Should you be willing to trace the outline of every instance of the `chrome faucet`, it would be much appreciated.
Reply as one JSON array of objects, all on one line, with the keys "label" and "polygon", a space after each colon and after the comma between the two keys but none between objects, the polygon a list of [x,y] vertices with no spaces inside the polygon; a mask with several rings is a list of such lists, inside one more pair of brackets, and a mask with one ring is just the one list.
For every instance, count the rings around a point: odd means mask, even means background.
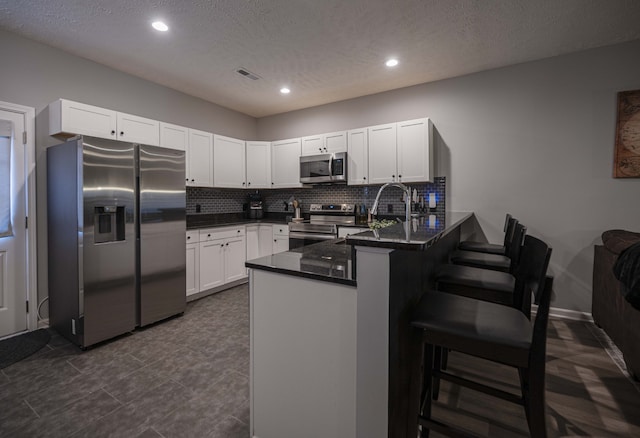
[{"label": "chrome faucet", "polygon": [[392,186],[397,187],[401,189],[405,192],[405,203],[406,207],[405,218],[405,222],[408,224],[410,220],[411,212],[411,189],[407,186],[401,183],[397,182],[389,182],[381,186],[376,196],[371,212],[372,215],[376,215],[378,210],[379,202],[380,197],[383,191],[388,187]]}]

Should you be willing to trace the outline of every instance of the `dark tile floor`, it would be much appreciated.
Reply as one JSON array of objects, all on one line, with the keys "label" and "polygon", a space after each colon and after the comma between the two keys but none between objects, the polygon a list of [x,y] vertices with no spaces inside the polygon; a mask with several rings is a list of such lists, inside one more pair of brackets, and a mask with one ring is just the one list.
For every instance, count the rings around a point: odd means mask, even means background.
[{"label": "dark tile floor", "polygon": [[[29,358],[0,371],[0,437],[217,437],[222,438],[249,437],[249,335],[248,288],[244,285],[188,304],[184,317],[175,318],[82,352],[54,333],[49,345]],[[547,367],[547,424],[550,437],[582,436],[619,437],[640,437],[640,390],[618,368],[599,342],[600,331],[589,323],[552,319],[549,328]],[[527,436],[526,422],[522,408],[466,389],[453,388],[444,381],[441,396],[433,415],[470,429],[480,436],[493,437]],[[511,370],[477,359],[451,353],[450,368],[465,374],[502,381],[505,389],[516,389],[517,375]]]},{"label": "dark tile floor", "polygon": [[53,332],[50,343],[33,356],[0,371],[0,437],[211,437],[228,438],[249,436],[249,331],[247,286],[241,286],[188,304],[184,315],[116,339],[83,352]]}]

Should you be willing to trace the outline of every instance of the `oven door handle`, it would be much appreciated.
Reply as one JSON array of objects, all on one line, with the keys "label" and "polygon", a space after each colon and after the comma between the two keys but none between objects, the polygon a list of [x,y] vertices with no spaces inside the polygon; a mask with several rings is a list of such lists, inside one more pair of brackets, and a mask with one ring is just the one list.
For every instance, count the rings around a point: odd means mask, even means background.
[{"label": "oven door handle", "polygon": [[290,232],[289,234],[289,238],[292,239],[305,239],[305,238],[317,240],[332,240],[337,239],[337,236],[335,235],[318,234],[310,233]]}]

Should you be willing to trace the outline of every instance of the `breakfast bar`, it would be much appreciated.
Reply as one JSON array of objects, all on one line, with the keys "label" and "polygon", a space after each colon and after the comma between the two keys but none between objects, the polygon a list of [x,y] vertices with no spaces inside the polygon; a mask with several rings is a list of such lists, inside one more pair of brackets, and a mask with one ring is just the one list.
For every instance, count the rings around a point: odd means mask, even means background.
[{"label": "breakfast bar", "polygon": [[345,240],[334,240],[245,262],[250,271],[250,334],[251,338],[250,379],[251,436],[259,438],[291,436],[322,437],[407,437],[409,429],[409,362],[410,342],[409,317],[411,307],[432,283],[431,273],[434,267],[446,262],[449,252],[474,231],[473,213],[447,212],[443,215],[418,217],[389,227],[348,236]]}]

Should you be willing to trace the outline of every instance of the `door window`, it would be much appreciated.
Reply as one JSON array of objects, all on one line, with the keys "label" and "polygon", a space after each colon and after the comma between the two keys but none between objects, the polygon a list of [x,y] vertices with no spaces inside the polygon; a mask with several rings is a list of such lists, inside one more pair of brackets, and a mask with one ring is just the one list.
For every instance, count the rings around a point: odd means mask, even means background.
[{"label": "door window", "polygon": [[12,235],[11,222],[11,174],[12,126],[12,121],[0,120],[0,238]]}]

